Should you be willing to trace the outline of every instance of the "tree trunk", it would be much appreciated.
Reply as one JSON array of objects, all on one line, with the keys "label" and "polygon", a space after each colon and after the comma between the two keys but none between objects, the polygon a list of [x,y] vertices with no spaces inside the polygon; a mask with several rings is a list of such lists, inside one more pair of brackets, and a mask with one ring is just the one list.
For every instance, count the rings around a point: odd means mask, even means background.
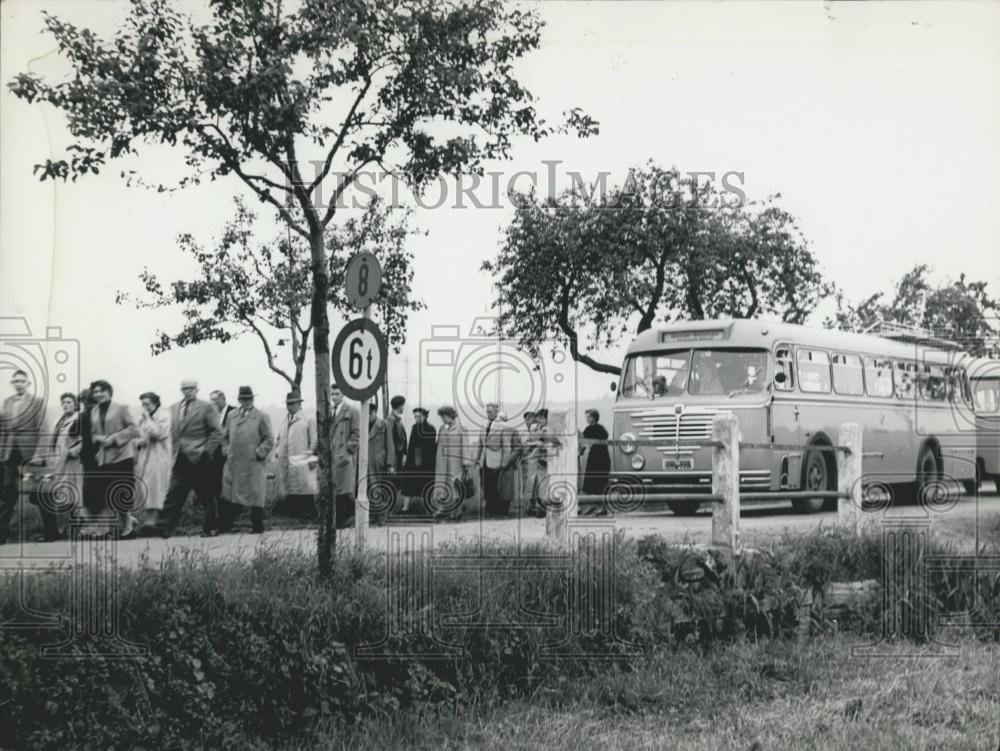
[{"label": "tree trunk", "polygon": [[336,534],[336,512],[334,499],[333,460],[331,453],[331,438],[330,395],[331,379],[327,303],[330,285],[322,226],[312,227],[310,237],[313,283],[313,293],[311,307],[311,319],[313,327],[318,443],[318,466],[317,470],[319,523],[318,546],[318,564],[321,577],[331,577],[334,570]]}]

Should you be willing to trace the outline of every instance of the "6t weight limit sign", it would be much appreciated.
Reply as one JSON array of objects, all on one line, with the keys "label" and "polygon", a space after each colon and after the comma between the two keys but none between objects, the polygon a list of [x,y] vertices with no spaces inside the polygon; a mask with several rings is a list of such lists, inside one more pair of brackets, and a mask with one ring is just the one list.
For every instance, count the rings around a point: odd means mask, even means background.
[{"label": "6t weight limit sign", "polygon": [[331,357],[332,373],[336,382],[347,397],[360,401],[376,395],[386,375],[388,353],[385,339],[377,325],[369,319],[360,318],[352,321],[342,328],[335,341]]}]

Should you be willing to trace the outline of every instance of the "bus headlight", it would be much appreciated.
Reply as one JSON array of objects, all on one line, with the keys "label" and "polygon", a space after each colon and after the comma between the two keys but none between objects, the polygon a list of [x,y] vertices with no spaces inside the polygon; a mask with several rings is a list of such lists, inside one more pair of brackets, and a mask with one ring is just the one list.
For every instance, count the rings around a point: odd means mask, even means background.
[{"label": "bus headlight", "polygon": [[636,470],[641,470],[645,464],[645,460],[644,456],[640,454],[637,454],[632,457],[631,462],[631,467]]},{"label": "bus headlight", "polygon": [[637,448],[637,439],[635,435],[631,433],[625,433],[621,435],[618,443],[619,449],[626,454],[631,454],[635,452]]}]

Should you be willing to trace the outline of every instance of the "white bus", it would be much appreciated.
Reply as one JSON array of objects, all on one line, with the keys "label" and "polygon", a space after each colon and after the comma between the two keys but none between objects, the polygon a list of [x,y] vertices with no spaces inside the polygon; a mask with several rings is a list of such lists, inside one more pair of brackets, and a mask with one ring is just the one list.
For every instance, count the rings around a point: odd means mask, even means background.
[{"label": "white bus", "polygon": [[[713,416],[728,412],[738,417],[742,442],[804,448],[745,448],[740,451],[740,483],[743,490],[837,490],[835,453],[809,448],[836,444],[842,423],[859,422],[863,428],[865,478],[912,492],[945,478],[954,478],[974,491],[976,454],[969,382],[955,352],[938,343],[905,342],[877,336],[751,320],[678,322],[653,328],[637,336],[628,349],[617,388],[613,423],[612,483],[641,484],[648,494],[693,493],[711,489],[711,448],[697,445],[711,438]],[[825,505],[822,498],[795,499],[795,510],[814,513]],[[676,514],[693,514],[701,504],[685,500],[667,503]]]},{"label": "white bus", "polygon": [[985,358],[981,358],[968,363],[968,373],[973,394],[977,443],[977,458],[978,478],[984,482],[992,479],[997,491],[1000,491],[1000,360]]}]

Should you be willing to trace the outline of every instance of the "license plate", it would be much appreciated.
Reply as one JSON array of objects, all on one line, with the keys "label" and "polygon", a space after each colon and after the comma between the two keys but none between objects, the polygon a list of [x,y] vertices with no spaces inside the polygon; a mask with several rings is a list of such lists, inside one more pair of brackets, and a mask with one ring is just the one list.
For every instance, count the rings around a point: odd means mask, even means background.
[{"label": "license plate", "polygon": [[668,471],[687,471],[693,469],[693,459],[689,458],[668,458],[663,460],[663,470]]}]

